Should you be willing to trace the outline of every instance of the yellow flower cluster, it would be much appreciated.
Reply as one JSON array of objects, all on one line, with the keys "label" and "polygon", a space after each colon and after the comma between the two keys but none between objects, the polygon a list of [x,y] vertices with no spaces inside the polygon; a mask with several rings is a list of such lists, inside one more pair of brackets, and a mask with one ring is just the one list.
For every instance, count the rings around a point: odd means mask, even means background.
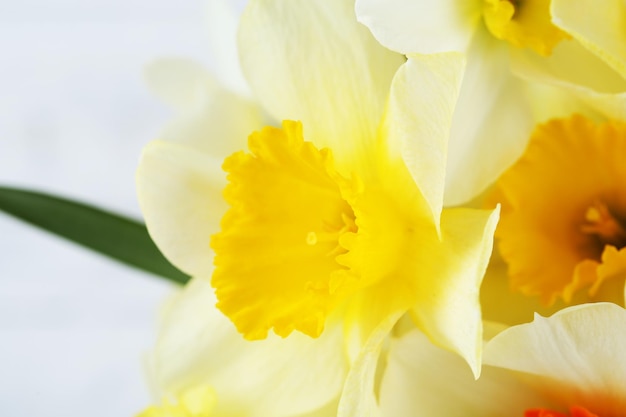
[{"label": "yellow flower cluster", "polygon": [[165,59],[147,68],[147,78],[154,91],[177,109],[178,115],[158,140],[146,145],[137,172],[138,196],[150,234],[165,256],[194,279],[169,303],[151,359],[153,382],[166,402],[146,409],[140,416],[283,417],[437,416],[626,417],[626,311],[623,304],[626,275],[626,2],[616,0],[474,0],[288,0],[250,0],[240,16],[227,0],[211,0],[213,33],[237,34],[238,62],[220,62],[227,72],[213,75],[190,61]]}]

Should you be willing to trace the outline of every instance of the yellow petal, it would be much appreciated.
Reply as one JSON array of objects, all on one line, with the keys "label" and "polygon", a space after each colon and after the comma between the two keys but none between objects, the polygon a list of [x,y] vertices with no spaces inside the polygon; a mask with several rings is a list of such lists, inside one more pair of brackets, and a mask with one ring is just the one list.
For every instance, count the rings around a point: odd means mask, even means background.
[{"label": "yellow petal", "polygon": [[399,159],[408,169],[414,181],[428,203],[434,224],[439,229],[443,200],[448,144],[453,113],[464,69],[464,59],[460,54],[451,53],[435,55],[410,55],[407,63],[400,68],[393,80],[388,108],[383,127],[391,165]]},{"label": "yellow petal", "polygon": [[512,327],[502,332],[486,344],[484,358],[486,364],[534,375],[528,381],[533,381],[548,393],[565,400],[562,404],[568,404],[574,395],[576,404],[592,410],[599,415],[615,415],[618,410],[624,410],[626,406],[626,394],[623,383],[626,372],[626,364],[623,347],[626,342],[626,311],[617,305],[609,303],[596,303],[571,307],[563,310],[548,318],[536,316],[534,322]]},{"label": "yellow petal", "polygon": [[602,59],[616,71],[626,78],[626,36],[626,6],[622,0],[604,0],[601,4],[592,0],[551,0],[551,11],[554,23],[570,34],[592,52]]},{"label": "yellow petal", "polygon": [[420,269],[415,271],[416,275],[415,280],[417,298],[411,312],[419,327],[437,344],[458,354],[467,361],[476,376],[480,374],[482,331],[479,290],[493,246],[493,235],[499,216],[499,208],[493,211],[464,209],[447,209],[442,214],[442,242],[423,243],[429,246],[429,250],[425,250],[419,260]]},{"label": "yellow petal", "polygon": [[382,44],[393,50],[407,54],[412,53],[433,53],[453,51],[464,51],[473,33],[478,27],[481,18],[482,0],[388,0],[384,1],[368,0],[356,0],[356,10],[359,21],[366,25]]},{"label": "yellow petal", "polygon": [[138,198],[150,235],[164,255],[177,267],[189,274],[200,276],[209,276],[213,269],[212,261],[213,253],[209,246],[210,236],[219,229],[219,220],[226,211],[226,205],[221,195],[222,190],[226,183],[225,175],[220,168],[221,162],[191,148],[163,141],[156,141],[147,145],[143,151],[136,175],[136,181]]},{"label": "yellow petal", "polygon": [[306,137],[319,147],[331,147],[340,171],[348,176],[355,166],[363,164],[374,143],[393,75],[404,59],[379,45],[364,26],[356,22],[353,0],[316,1],[302,0],[281,1],[277,0],[252,0],[241,19],[239,40],[242,68],[256,96],[275,119],[302,120]]}]

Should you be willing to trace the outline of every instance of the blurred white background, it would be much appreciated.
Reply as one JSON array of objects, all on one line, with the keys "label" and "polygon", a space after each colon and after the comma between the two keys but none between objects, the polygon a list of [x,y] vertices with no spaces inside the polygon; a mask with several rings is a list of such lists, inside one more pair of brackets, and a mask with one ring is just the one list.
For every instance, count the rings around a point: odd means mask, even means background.
[{"label": "blurred white background", "polygon": [[[181,2],[170,0],[25,0],[18,2],[3,1],[0,6],[0,184],[46,190],[140,217],[134,189],[134,171],[142,146],[155,137],[172,115],[169,109],[148,93],[141,76],[144,64],[160,56],[186,56],[209,65],[205,4],[200,0]],[[151,402],[142,367],[142,356],[154,342],[158,307],[174,287],[158,278],[124,267],[17,221],[0,212],[0,416],[131,416]]]}]

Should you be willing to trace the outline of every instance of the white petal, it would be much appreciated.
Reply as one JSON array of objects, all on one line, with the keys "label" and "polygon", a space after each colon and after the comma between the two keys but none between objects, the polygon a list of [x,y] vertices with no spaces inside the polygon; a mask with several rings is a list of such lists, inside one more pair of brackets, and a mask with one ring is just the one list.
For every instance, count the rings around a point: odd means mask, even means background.
[{"label": "white petal", "polygon": [[307,0],[252,0],[245,11],[240,25],[239,40],[242,68],[256,96],[275,119],[302,120],[305,138],[320,146],[330,146],[339,166],[352,166],[363,158],[364,152],[371,150],[383,112],[393,75],[404,59],[379,45],[365,27],[356,22],[352,0],[311,1]]},{"label": "white petal", "polygon": [[175,265],[186,273],[196,276],[209,276],[212,270],[213,253],[209,246],[210,236],[219,230],[219,222],[227,207],[221,193],[226,183],[226,175],[221,169],[221,161],[188,147],[161,141],[155,141],[145,146],[136,175],[138,198],[150,235],[164,255]]},{"label": "white petal", "polygon": [[398,70],[392,84],[389,105],[384,122],[386,130],[387,140],[391,155],[397,154],[401,156],[411,175],[430,207],[435,225],[439,229],[441,212],[443,207],[444,189],[448,143],[452,118],[463,74],[464,60],[461,54],[450,53],[430,55],[410,55],[407,63]]},{"label": "white petal", "polygon": [[393,50],[404,53],[431,53],[451,51],[465,51],[473,32],[476,30],[481,17],[482,1],[476,0],[356,0],[356,10],[359,21],[366,25],[382,44]]},{"label": "white petal", "polygon": [[173,58],[166,58],[157,60],[147,65],[144,70],[144,77],[150,90],[157,96],[168,104],[179,110],[184,110],[195,107],[200,100],[208,94],[210,94],[219,86],[213,78],[201,65],[190,60]]},{"label": "white petal", "polygon": [[451,137],[449,142],[445,197],[445,205],[458,205],[466,202],[479,194],[498,178],[500,174],[518,158],[523,152],[533,126],[532,114],[524,93],[524,83],[510,75],[508,64],[508,49],[499,42],[482,31],[477,33],[472,42],[468,55],[467,66],[452,123]]},{"label": "white petal", "polygon": [[526,409],[542,406],[546,403],[539,395],[517,379],[514,373],[492,367],[484,367],[480,378],[476,381],[466,364],[460,357],[431,344],[425,336],[415,330],[397,339],[392,340],[386,367],[381,386],[380,401],[381,415],[399,417],[425,416],[434,417],[462,416],[467,417],[483,417],[522,416]]},{"label": "white petal", "polygon": [[551,13],[554,24],[570,34],[619,73],[626,78],[626,5],[623,0],[604,0],[601,4],[593,0],[552,0],[551,5]]},{"label": "white petal", "polygon": [[626,406],[626,389],[624,385],[624,375],[626,375],[626,355],[624,348],[626,341],[626,310],[614,304],[606,303],[594,303],[567,308],[548,318],[536,316],[534,322],[509,328],[492,339],[485,347],[484,362],[488,364],[545,378],[550,378],[552,385],[559,384],[565,387],[560,390],[559,394],[566,397],[576,395],[576,404],[586,407],[598,415],[616,415],[617,410],[624,410]]},{"label": "white petal", "polygon": [[212,54],[212,62],[216,77],[221,81],[221,84],[230,90],[239,94],[245,97],[251,97],[251,92],[240,68],[237,46],[237,34],[240,16],[242,12],[243,8],[240,1],[226,0],[209,0],[207,3],[207,17],[209,40],[209,44]]},{"label": "white petal", "polygon": [[229,320],[214,307],[216,301],[208,280],[194,279],[172,305],[163,324],[154,356],[154,361],[160,382],[168,391],[176,393],[193,386],[207,384],[215,388],[218,400],[215,415],[244,415],[248,417],[279,416],[291,416],[309,412],[313,415],[328,415],[324,407],[338,396],[348,368],[343,354],[342,333],[340,326],[329,327],[319,339],[313,339],[301,334],[294,334],[285,340],[272,336],[265,340],[252,342],[244,340]]}]

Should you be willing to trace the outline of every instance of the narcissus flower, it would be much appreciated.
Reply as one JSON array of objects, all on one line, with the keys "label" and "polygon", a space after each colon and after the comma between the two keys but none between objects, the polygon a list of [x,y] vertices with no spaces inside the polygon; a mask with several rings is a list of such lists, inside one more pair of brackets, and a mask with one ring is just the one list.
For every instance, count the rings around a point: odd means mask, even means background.
[{"label": "narcissus flower", "polygon": [[[626,176],[626,123],[613,121],[599,124],[578,115],[565,119],[556,119],[537,127],[522,158],[499,179],[495,199],[503,204],[502,219],[496,234],[502,256],[508,264],[512,288],[526,295],[540,296],[544,303],[550,305],[560,298],[566,303],[583,300],[602,299],[623,303],[623,287],[626,276]],[[586,294],[579,293],[584,289]]]},{"label": "narcissus flower", "polygon": [[[244,73],[256,97],[273,119],[284,120],[281,127],[266,127],[249,135],[248,148],[231,155],[201,151],[201,147],[158,141],[146,146],[137,175],[139,199],[152,237],[170,260],[192,276],[213,280],[219,307],[247,339],[264,339],[270,329],[284,337],[295,331],[317,338],[328,333],[346,335],[338,349],[355,346],[364,355],[372,354],[400,315],[409,312],[417,325],[438,344],[461,355],[478,374],[482,333],[478,292],[491,249],[498,211],[443,208],[449,129],[464,65],[458,54],[402,57],[381,47],[355,19],[352,1],[293,1],[259,0],[250,2],[242,18],[239,35],[240,55]],[[301,374],[314,364],[304,359]],[[220,137],[206,136],[204,142],[221,141]]]},{"label": "narcissus flower", "polygon": [[626,358],[623,347],[626,340],[626,310],[612,303],[595,303],[569,307],[547,318],[537,316],[533,322],[508,328],[486,343],[484,354],[485,365],[480,379],[475,381],[459,358],[433,346],[419,332],[414,330],[392,341],[380,390],[380,403],[377,409],[381,416],[405,416],[426,415],[435,417],[457,415],[483,417],[516,416],[523,417],[596,417],[623,416],[626,408],[626,388],[623,383],[626,372]]}]

